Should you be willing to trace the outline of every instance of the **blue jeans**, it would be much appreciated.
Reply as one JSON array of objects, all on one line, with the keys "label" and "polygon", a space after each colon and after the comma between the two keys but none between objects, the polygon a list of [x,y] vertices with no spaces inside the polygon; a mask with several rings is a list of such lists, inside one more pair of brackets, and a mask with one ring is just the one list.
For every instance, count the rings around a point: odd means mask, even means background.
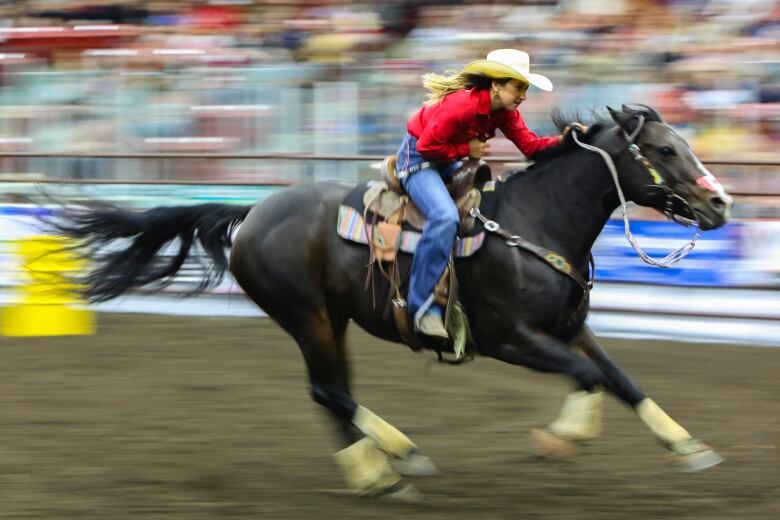
[{"label": "blue jeans", "polygon": [[[449,180],[462,163],[458,161],[447,163],[430,162],[429,167],[420,169],[403,177],[401,183],[415,205],[425,216],[427,220],[413,258],[408,298],[408,308],[416,323],[426,313],[443,314],[443,308],[433,304],[433,289],[444,271],[451,254],[459,223],[458,211],[445,186],[445,179]],[[428,160],[416,151],[416,139],[408,133],[398,151],[396,168],[398,172],[403,172],[410,168],[414,169]]]}]

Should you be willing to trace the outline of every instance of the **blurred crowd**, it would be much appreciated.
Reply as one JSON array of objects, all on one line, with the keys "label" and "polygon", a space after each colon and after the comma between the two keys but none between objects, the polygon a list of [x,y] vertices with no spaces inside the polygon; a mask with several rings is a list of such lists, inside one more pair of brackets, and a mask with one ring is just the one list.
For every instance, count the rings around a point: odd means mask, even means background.
[{"label": "blurred crowd", "polygon": [[[553,93],[531,92],[523,111],[530,126],[540,133],[553,133],[548,112],[556,106],[583,114],[626,102],[642,102],[658,108],[705,160],[777,160],[780,131],[780,6],[776,0],[579,0],[483,1],[377,0],[365,3],[340,0],[215,0],[205,1],[110,0],[72,1],[27,0],[0,2],[0,150],[122,152],[189,151],[360,154],[392,154],[403,135],[406,117],[425,99],[419,76],[426,71],[441,72],[484,56],[491,48],[510,47],[529,51],[535,69],[554,80]],[[730,174],[745,189],[780,191],[780,175],[756,175],[773,169]],[[102,176],[101,163],[80,164],[77,175]],[[35,169],[34,163],[3,162],[1,171]],[[497,139],[493,153],[516,153],[507,142]],[[230,176],[241,175],[241,167],[232,165]]]}]

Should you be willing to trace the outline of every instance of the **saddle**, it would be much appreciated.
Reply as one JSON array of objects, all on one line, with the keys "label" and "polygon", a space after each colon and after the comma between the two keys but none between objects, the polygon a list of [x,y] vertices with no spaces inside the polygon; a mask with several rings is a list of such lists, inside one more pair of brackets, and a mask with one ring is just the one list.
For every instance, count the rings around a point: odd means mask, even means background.
[{"label": "saddle", "polygon": [[[383,160],[380,171],[382,182],[374,183],[364,195],[364,207],[387,221],[406,222],[414,228],[420,229],[424,226],[426,219],[409,198],[397,177],[395,156],[388,156]],[[481,192],[475,187],[492,179],[491,171],[487,163],[481,160],[469,159],[457,170],[447,185],[448,192],[454,201],[460,217],[458,236],[462,236],[474,227],[475,219],[470,214],[471,208],[478,208],[481,202]]]},{"label": "saddle", "polygon": [[[396,156],[389,156],[382,162],[381,173],[382,181],[373,183],[365,193],[363,200],[365,210],[364,217],[370,212],[374,215],[370,244],[373,259],[379,261],[381,271],[389,281],[395,297],[392,302],[396,327],[403,341],[413,350],[418,351],[424,348],[431,348],[437,352],[439,360],[443,361],[442,350],[456,353],[456,360],[462,360],[469,337],[466,316],[456,299],[458,294],[454,268],[452,260],[434,289],[434,302],[445,308],[445,327],[450,335],[450,345],[426,345],[421,337],[416,334],[401,291],[401,285],[396,264],[402,222],[421,230],[427,220],[409,198],[402,187],[396,172]],[[456,205],[460,218],[458,235],[463,236],[475,226],[475,219],[470,213],[472,208],[479,208],[481,201],[481,192],[475,187],[492,179],[489,166],[483,160],[467,160],[455,173],[447,188]],[[390,268],[387,272],[381,267],[382,262],[391,263]]]}]

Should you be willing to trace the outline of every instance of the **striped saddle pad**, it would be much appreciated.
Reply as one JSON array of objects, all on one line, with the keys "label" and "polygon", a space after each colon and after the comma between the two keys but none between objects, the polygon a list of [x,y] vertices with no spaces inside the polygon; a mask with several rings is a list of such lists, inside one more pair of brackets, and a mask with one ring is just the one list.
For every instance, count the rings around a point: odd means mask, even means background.
[{"label": "striped saddle pad", "polygon": [[[364,183],[359,185],[349,193],[338,209],[337,232],[343,238],[360,244],[369,244],[373,230],[373,215],[370,211],[367,215],[369,223],[364,220],[363,215],[365,207],[363,201],[365,192],[369,189],[369,183]],[[467,236],[457,237],[454,251],[455,257],[468,257],[474,254],[484,242],[485,232],[481,225],[477,225]],[[420,230],[405,222],[402,228],[400,239],[399,250],[405,253],[413,254],[422,235]],[[483,199],[481,208],[490,202],[492,198],[486,199],[485,194],[495,190],[495,181],[490,181],[481,188]]]}]

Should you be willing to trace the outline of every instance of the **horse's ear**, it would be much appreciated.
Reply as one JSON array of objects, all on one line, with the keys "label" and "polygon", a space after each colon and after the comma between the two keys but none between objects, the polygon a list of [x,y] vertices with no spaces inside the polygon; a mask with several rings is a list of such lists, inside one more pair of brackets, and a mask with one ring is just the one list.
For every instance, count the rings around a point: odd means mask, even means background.
[{"label": "horse's ear", "polygon": [[637,116],[633,113],[622,111],[618,111],[608,106],[606,106],[612,118],[622,129],[628,133],[632,132],[635,125],[636,117]]},{"label": "horse's ear", "polygon": [[663,119],[659,113],[653,108],[647,105],[639,103],[633,103],[630,105],[623,104],[621,108],[623,112],[631,114],[641,114],[645,116],[646,121],[654,121],[663,122]]}]

